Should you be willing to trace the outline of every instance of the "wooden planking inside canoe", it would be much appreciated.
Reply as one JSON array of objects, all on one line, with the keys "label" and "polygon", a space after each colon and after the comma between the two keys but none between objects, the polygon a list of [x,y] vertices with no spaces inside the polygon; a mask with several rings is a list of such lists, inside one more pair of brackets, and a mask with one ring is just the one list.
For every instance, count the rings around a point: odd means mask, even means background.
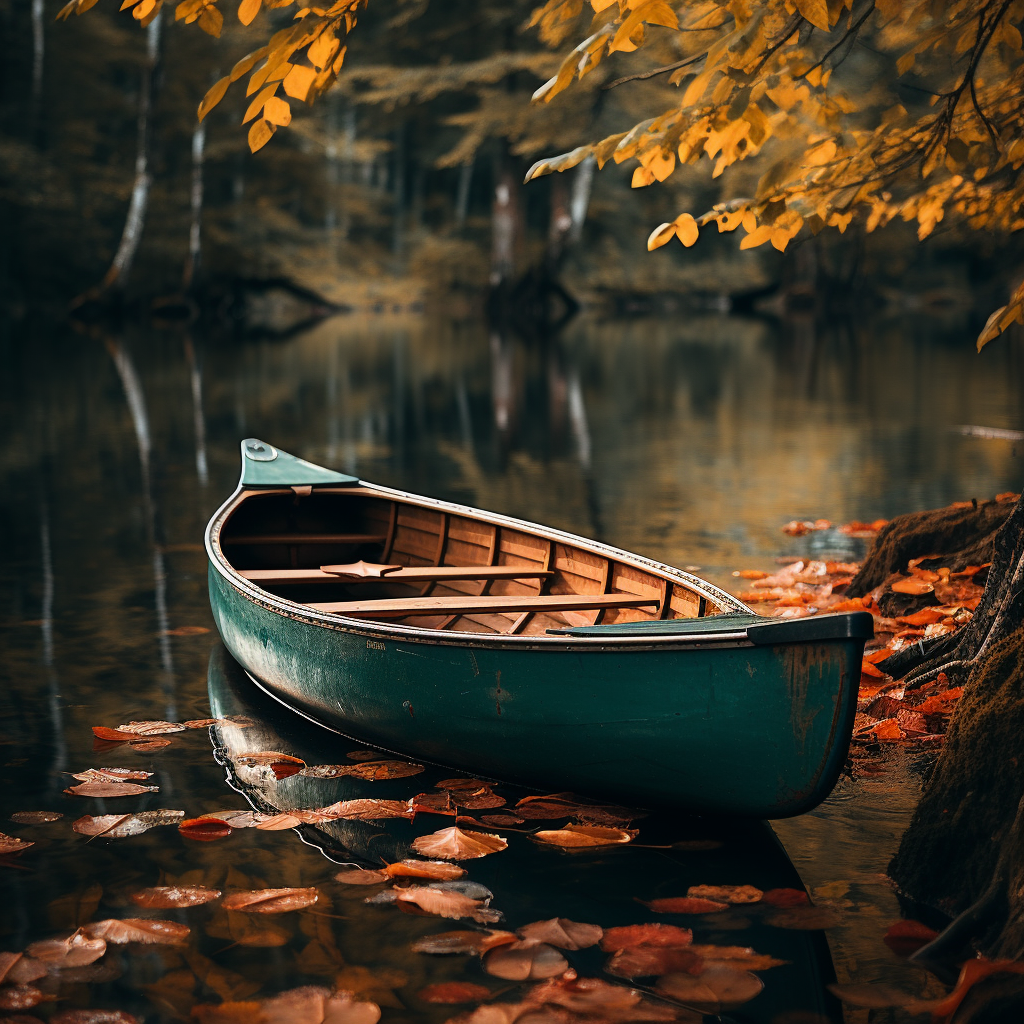
[{"label": "wooden planking inside canoe", "polygon": [[313,603],[308,605],[318,610],[354,617],[400,617],[410,615],[430,615],[458,613],[464,615],[481,612],[534,611],[549,611],[611,607],[633,607],[657,605],[659,601],[643,598],[614,595],[569,595],[523,596],[497,596],[491,595],[460,597],[432,597]]},{"label": "wooden planking inside canoe", "polygon": [[428,566],[405,568],[379,576],[348,576],[316,569],[240,570],[240,575],[254,582],[271,585],[280,585],[294,583],[329,582],[350,584],[373,583],[489,580],[548,577],[553,576],[553,571],[537,570],[525,567],[503,566]]},{"label": "wooden planking inside canoe", "polygon": [[[555,536],[546,536],[544,529],[489,521],[487,512],[476,516],[417,504],[415,495],[398,501],[369,487],[316,489],[310,494],[245,491],[223,525],[219,539],[235,571],[258,586],[294,585],[295,601],[348,616],[397,619],[422,628],[532,636],[544,635],[547,628],[716,614],[717,605],[677,578],[634,562],[625,554],[615,558]],[[324,572],[322,566],[350,560],[358,549],[367,562],[402,566],[398,571],[362,578]],[[314,592],[324,582],[335,582],[339,602],[319,603]],[[358,592],[346,588],[359,583]]]}]

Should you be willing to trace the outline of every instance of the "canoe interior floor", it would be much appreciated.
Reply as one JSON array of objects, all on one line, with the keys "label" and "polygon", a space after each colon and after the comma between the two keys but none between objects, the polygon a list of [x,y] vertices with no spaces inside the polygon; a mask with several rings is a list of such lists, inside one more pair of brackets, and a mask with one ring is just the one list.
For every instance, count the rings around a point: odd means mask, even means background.
[{"label": "canoe interior floor", "polygon": [[543,635],[548,628],[713,615],[723,609],[679,580],[556,538],[488,521],[485,512],[476,518],[380,496],[368,488],[321,488],[302,495],[289,489],[244,492],[221,529],[219,540],[225,561],[257,586],[293,601],[352,616],[435,629],[494,634]]}]

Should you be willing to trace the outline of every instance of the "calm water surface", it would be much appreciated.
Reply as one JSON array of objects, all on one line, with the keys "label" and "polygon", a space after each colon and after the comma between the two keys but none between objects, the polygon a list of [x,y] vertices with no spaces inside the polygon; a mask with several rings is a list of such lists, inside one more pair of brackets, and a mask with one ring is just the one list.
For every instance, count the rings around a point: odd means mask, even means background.
[{"label": "calm water surface", "polygon": [[[366,836],[244,830],[215,843],[191,843],[169,827],[120,841],[87,840],[69,828],[77,816],[165,807],[196,814],[227,807],[299,805],[293,788],[262,789],[228,775],[213,754],[238,739],[201,730],[177,736],[164,750],[94,752],[90,726],[153,718],[180,720],[243,712],[258,723],[251,739],[319,763],[337,753],[323,733],[275,710],[238,683],[211,633],[201,536],[207,518],[235,485],[240,437],[256,435],[298,455],[375,481],[549,523],[699,571],[726,586],[737,568],[770,568],[778,556],[825,550],[856,557],[857,547],[833,534],[789,542],[778,528],[790,518],[870,519],[1021,487],[1020,451],[1010,441],[964,436],[959,425],[1024,429],[1021,356],[1006,343],[977,356],[965,340],[895,321],[825,335],[778,331],[760,321],[710,316],[669,321],[575,322],[556,343],[530,345],[479,326],[396,319],[336,319],[287,341],[217,342],[177,332],[57,333],[8,328],[4,343],[0,586],[3,718],[0,727],[0,829],[37,843],[0,874],[0,948],[10,950],[95,918],[132,916],[131,891],[181,878],[224,887],[318,885],[323,895],[315,913],[280,915],[274,941],[239,937],[224,910],[162,911],[194,928],[189,946],[107,954],[120,977],[61,986],[34,1014],[79,1007],[122,1009],[155,1020],[181,1019],[198,1003],[263,997],[304,983],[338,984],[382,1004],[387,1020],[445,1020],[460,1008],[430,1007],[414,995],[427,983],[456,978],[498,986],[466,958],[436,958],[410,952],[413,939],[454,925],[361,903],[365,894],[332,881],[336,861],[373,853]],[[840,980],[889,981],[925,994],[936,984],[889,953],[880,937],[901,912],[883,872],[912,813],[925,764],[896,756],[877,776],[844,780],[821,809],[774,827],[789,859],[760,827],[649,819],[639,841],[710,836],[723,846],[703,854],[630,850],[566,857],[514,837],[508,852],[469,864],[470,878],[489,886],[510,927],[557,915],[608,925],[654,919],[633,900],[681,894],[693,884],[807,885],[815,898],[838,907],[844,918],[828,935],[786,932],[737,913],[698,941],[748,945],[792,962],[763,975],[767,988],[734,1019],[783,1024],[843,1018],[821,993],[833,970]],[[108,765],[146,768],[160,793],[103,802],[64,795],[68,772]],[[342,795],[409,796],[437,781],[426,776],[314,794],[326,803]],[[57,810],[65,817],[45,825],[13,825],[11,812]],[[402,824],[370,833],[398,850],[414,834]],[[600,961],[579,954],[580,973],[599,973]]]}]

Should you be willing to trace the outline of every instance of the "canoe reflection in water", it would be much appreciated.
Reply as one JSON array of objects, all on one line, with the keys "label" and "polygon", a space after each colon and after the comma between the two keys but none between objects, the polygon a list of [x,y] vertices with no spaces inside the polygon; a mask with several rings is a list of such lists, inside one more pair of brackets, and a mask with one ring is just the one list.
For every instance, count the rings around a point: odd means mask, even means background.
[{"label": "canoe reflection in water", "polygon": [[[306,976],[306,959],[327,931],[332,948],[347,950],[344,976],[385,977],[404,965],[382,1014],[387,1019],[462,1020],[477,1024],[603,1024],[610,1021],[714,1020],[770,1024],[826,1024],[843,1020],[840,1008],[825,987],[835,979],[825,935],[830,909],[810,906],[799,877],[767,823],[634,811],[563,793],[545,796],[506,784],[450,777],[444,769],[389,762],[357,745],[305,721],[258,690],[224,648],[218,645],[210,659],[208,680],[216,758],[226,769],[228,783],[256,812],[238,822],[265,824],[276,815],[325,810],[274,819],[339,866],[324,873],[332,911],[315,917],[316,941],[298,951],[296,985],[323,980]],[[481,848],[454,852],[452,838],[427,839],[446,829],[480,836],[462,841]],[[373,814],[375,808],[401,817],[354,821],[333,814]],[[567,848],[564,843],[593,841],[597,837],[611,844]],[[286,853],[276,883],[282,886],[289,873]],[[387,962],[378,961],[385,935]]]}]

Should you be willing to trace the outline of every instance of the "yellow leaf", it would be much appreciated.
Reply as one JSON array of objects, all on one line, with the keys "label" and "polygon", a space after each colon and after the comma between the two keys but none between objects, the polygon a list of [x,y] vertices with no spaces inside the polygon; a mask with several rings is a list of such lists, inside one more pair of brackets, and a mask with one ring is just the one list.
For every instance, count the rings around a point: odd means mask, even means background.
[{"label": "yellow leaf", "polygon": [[278,85],[276,82],[275,84],[267,86],[258,93],[249,106],[246,111],[242,123],[244,124],[258,115],[267,102],[276,92]]},{"label": "yellow leaf", "polygon": [[240,22],[244,25],[248,26],[255,18],[260,11],[262,0],[242,0],[238,8],[237,16]]},{"label": "yellow leaf", "polygon": [[676,226],[674,222],[669,222],[659,225],[650,235],[647,242],[647,250],[651,251],[664,245],[674,237],[676,233]]},{"label": "yellow leaf", "polygon": [[657,181],[663,181],[670,176],[675,167],[676,157],[674,152],[664,153],[657,149],[653,157],[645,162],[645,166],[654,176]]},{"label": "yellow leaf", "polygon": [[916,59],[915,53],[911,51],[898,58],[896,64],[898,74],[902,75],[914,66]]},{"label": "yellow leaf", "polygon": [[772,226],[765,225],[757,228],[754,232],[747,235],[740,244],[740,250],[746,250],[758,246],[771,239],[773,231]]},{"label": "yellow leaf", "polygon": [[681,243],[686,247],[691,247],[697,240],[699,236],[699,230],[696,222],[690,213],[685,213],[677,217],[674,223],[676,233]]},{"label": "yellow leaf", "polygon": [[197,115],[200,122],[204,119],[207,113],[222,100],[231,82],[230,76],[226,76],[213,85],[205,95],[198,108]]},{"label": "yellow leaf", "polygon": [[142,20],[156,9],[157,5],[157,0],[141,0],[141,3],[134,7],[132,12],[133,16],[136,20]]},{"label": "yellow leaf", "polygon": [[644,187],[652,183],[655,179],[653,172],[642,166],[638,166],[634,171],[631,182],[631,187],[635,188]]},{"label": "yellow leaf", "polygon": [[278,97],[274,96],[267,100],[264,109],[264,118],[275,125],[282,126],[287,126],[291,120],[291,112],[289,104],[284,100]]},{"label": "yellow leaf", "polygon": [[70,15],[78,7],[78,0],[70,0],[58,13],[56,16],[56,20],[66,20]]},{"label": "yellow leaf", "polygon": [[829,32],[829,25],[828,8],[825,0],[794,0],[796,8],[805,19],[817,28]]},{"label": "yellow leaf", "polygon": [[248,133],[248,142],[251,152],[255,153],[267,143],[276,131],[276,127],[268,121],[260,119],[253,124]]},{"label": "yellow leaf", "polygon": [[239,60],[234,66],[229,75],[231,82],[235,82],[241,77],[253,68],[258,61],[267,55],[267,47],[262,47]]},{"label": "yellow leaf", "polygon": [[284,79],[282,84],[287,95],[298,100],[306,101],[309,89],[316,77],[316,71],[312,68],[298,65],[294,65]]},{"label": "yellow leaf", "polygon": [[[140,0],[124,0],[119,9],[120,12],[126,9],[135,5]],[[202,2],[202,0],[198,0],[198,2]],[[178,16],[176,11],[176,13],[176,19]],[[183,4],[178,7],[184,6]]]},{"label": "yellow leaf", "polygon": [[[200,10],[204,5],[204,0],[184,0],[175,7],[175,21],[186,19]],[[122,6],[122,10],[139,1],[137,0],[126,0]]]},{"label": "yellow leaf", "polygon": [[311,64],[319,71],[329,64],[338,46],[338,41],[332,32],[324,32],[308,46],[307,56]]},{"label": "yellow leaf", "polygon": [[219,9],[212,5],[206,7],[203,11],[198,20],[199,27],[208,34],[216,38],[219,38],[223,24],[223,16]]}]

